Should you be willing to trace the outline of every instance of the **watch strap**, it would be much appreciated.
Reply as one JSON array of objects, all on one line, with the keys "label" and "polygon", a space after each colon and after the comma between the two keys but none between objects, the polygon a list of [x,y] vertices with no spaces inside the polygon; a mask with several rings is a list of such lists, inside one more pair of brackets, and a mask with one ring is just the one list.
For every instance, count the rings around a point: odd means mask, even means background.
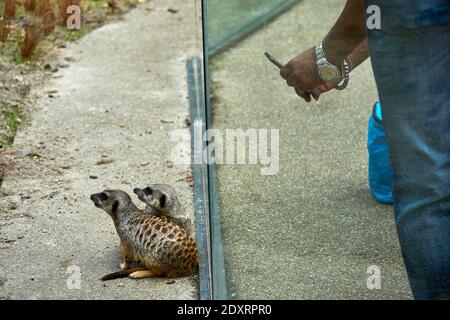
[{"label": "watch strap", "polygon": [[348,85],[350,78],[350,70],[351,66],[349,61],[347,57],[342,63],[342,65],[343,81],[334,89],[339,90],[344,90]]},{"label": "watch strap", "polygon": [[323,47],[323,42],[317,44],[315,48],[316,57],[317,61],[316,62],[318,67],[325,66],[327,65],[335,68],[338,72],[338,77],[340,77],[342,76],[341,72],[338,67],[330,63],[326,57]]}]

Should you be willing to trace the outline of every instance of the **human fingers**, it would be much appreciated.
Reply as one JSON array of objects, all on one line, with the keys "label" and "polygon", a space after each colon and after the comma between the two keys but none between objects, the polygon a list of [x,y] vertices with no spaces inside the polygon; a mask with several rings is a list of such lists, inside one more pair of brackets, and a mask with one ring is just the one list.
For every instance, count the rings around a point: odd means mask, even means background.
[{"label": "human fingers", "polygon": [[303,89],[298,88],[294,88],[295,91],[297,95],[304,99],[306,102],[310,102],[311,101],[311,97],[310,94],[305,91],[301,90]]}]

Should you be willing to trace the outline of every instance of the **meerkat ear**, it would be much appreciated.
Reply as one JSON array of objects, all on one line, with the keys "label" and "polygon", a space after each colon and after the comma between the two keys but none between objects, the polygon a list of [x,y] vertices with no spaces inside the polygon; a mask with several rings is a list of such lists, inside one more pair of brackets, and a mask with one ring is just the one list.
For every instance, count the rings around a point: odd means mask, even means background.
[{"label": "meerkat ear", "polygon": [[119,201],[115,201],[112,206],[112,213],[115,214],[116,214],[119,206]]},{"label": "meerkat ear", "polygon": [[165,194],[164,194],[160,197],[159,202],[160,202],[160,206],[161,208],[165,207],[166,203],[166,201],[167,199]]}]

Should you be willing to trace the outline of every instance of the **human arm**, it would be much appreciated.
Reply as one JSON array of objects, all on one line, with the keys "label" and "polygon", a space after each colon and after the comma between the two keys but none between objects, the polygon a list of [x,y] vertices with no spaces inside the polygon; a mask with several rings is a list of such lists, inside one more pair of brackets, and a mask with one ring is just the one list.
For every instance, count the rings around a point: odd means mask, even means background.
[{"label": "human arm", "polygon": [[[344,58],[354,51],[359,44],[363,41],[366,36],[365,29],[365,19],[364,0],[347,0],[345,7],[338,20],[323,41],[324,51],[330,63],[336,65],[340,65]],[[316,57],[314,48],[310,48],[297,56],[281,68],[280,74],[286,80],[287,84],[295,89],[296,93],[308,102],[312,100],[307,92],[315,89],[320,85],[326,84],[319,76],[316,64]]]}]

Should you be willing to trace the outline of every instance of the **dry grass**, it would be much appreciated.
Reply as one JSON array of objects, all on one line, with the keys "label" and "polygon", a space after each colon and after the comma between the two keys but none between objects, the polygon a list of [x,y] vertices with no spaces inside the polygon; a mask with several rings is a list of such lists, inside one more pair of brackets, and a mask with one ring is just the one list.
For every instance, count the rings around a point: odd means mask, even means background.
[{"label": "dry grass", "polygon": [[[28,62],[40,40],[44,43],[39,45],[38,54],[41,52],[41,47],[45,51],[45,46],[56,38],[71,41],[78,39],[90,30],[94,29],[104,23],[110,15],[118,16],[127,11],[131,3],[140,3],[145,0],[33,0],[0,0],[4,5],[4,11],[0,13],[0,54],[0,58],[19,63],[24,62],[20,57],[21,55]],[[80,29],[66,28],[68,20],[73,14],[73,12],[67,13],[67,8],[73,5],[78,6],[87,16],[84,20],[89,21]],[[39,23],[34,22],[27,26],[26,20],[37,19]],[[40,24],[40,28],[36,26]]]},{"label": "dry grass", "polygon": [[8,24],[2,21],[0,21],[0,41],[2,42],[6,42],[8,38],[8,35],[10,31],[10,28]]},{"label": "dry grass", "polygon": [[3,16],[4,20],[7,20],[15,18],[16,12],[15,0],[5,0],[4,7],[4,11]]},{"label": "dry grass", "polygon": [[39,19],[33,18],[29,18],[28,22],[25,28],[25,35],[21,51],[21,55],[23,59],[30,59],[32,56],[42,36],[43,32],[42,28],[42,24]]},{"label": "dry grass", "polygon": [[54,31],[55,27],[55,15],[50,0],[40,0],[39,5],[39,15],[42,20],[43,32],[46,35],[48,35]]},{"label": "dry grass", "polygon": [[25,9],[29,11],[35,11],[36,9],[36,0],[23,0],[23,2],[22,2]]},{"label": "dry grass", "polygon": [[5,0],[4,6],[3,19],[0,23],[0,40],[1,42],[5,42],[7,41],[10,30],[9,20],[13,19],[16,15],[16,10],[15,1],[13,0]]}]

